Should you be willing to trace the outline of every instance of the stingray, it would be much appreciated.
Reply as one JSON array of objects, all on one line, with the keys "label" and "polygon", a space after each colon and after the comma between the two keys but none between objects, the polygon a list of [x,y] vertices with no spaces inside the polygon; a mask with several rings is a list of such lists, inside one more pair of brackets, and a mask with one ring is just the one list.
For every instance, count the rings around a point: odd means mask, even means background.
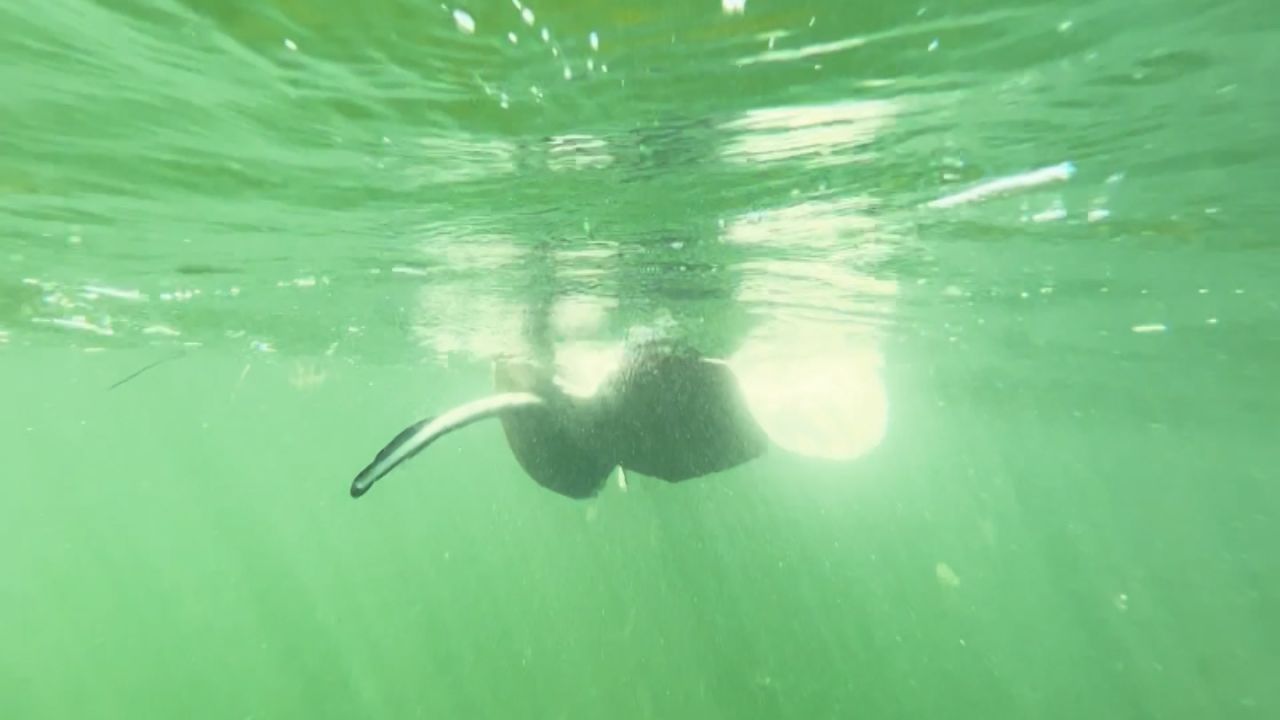
[{"label": "stingray", "polygon": [[668,341],[648,341],[627,347],[619,366],[590,397],[569,394],[557,383],[549,364],[504,358],[494,364],[495,393],[417,422],[397,434],[353,480],[349,493],[360,498],[380,479],[445,435],[482,420],[498,417],[511,450],[520,467],[539,485],[564,496],[580,499],[596,496],[614,469],[628,470],[669,482],[679,482],[730,469],[761,456],[769,445],[765,434],[751,415],[736,377],[725,362],[705,357],[684,344]]}]

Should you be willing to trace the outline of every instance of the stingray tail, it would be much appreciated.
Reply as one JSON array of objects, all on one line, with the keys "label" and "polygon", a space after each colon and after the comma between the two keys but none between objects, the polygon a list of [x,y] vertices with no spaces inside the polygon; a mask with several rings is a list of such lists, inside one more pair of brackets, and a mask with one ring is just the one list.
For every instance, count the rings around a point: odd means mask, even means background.
[{"label": "stingray tail", "polygon": [[411,458],[439,438],[472,423],[512,410],[542,404],[542,398],[530,393],[519,392],[500,394],[467,403],[439,415],[421,420],[406,428],[396,435],[355,478],[350,489],[351,496],[356,499],[366,493],[375,483],[402,463]]},{"label": "stingray tail", "polygon": [[113,390],[133,380],[148,371],[162,364],[181,358],[186,354],[185,350],[178,350],[176,353],[153,361],[136,370],[108,387],[108,391]]}]

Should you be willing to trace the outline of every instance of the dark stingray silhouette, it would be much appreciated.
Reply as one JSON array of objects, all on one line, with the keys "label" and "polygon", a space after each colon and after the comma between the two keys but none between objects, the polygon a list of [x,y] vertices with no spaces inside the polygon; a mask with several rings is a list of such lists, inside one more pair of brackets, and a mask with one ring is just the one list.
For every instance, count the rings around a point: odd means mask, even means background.
[{"label": "dark stingray silhouette", "polygon": [[736,377],[725,363],[705,357],[684,344],[667,341],[648,341],[627,347],[619,368],[589,397],[570,396],[557,385],[549,364],[506,359],[497,362],[493,379],[497,393],[411,425],[394,438],[352,482],[351,496],[360,497],[389,472],[446,434],[482,419],[498,417],[516,460],[531,478],[550,490],[574,499],[595,496],[616,467],[674,483],[731,468],[761,456],[768,447],[767,438],[748,410]]}]

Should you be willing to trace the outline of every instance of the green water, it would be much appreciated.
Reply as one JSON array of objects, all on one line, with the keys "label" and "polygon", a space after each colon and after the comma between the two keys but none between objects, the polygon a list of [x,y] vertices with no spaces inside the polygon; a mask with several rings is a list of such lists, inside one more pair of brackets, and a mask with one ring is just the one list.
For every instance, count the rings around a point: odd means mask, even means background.
[{"label": "green water", "polygon": [[[1280,178],[1280,6],[1268,2],[747,1],[742,13],[716,2],[477,1],[461,6],[381,0],[10,0],[0,6],[0,401],[5,490],[0,505],[0,718],[1270,718],[1280,716],[1280,432],[1280,262],[1275,187]],[[550,296],[560,346],[598,351],[641,329],[679,336],[710,354],[757,359],[756,381],[774,400],[762,416],[783,445],[742,468],[676,485],[636,475],[584,502],[550,494],[520,472],[495,422],[444,439],[359,501],[346,494],[352,475],[407,422],[490,392],[489,361],[518,343],[525,311]],[[118,388],[110,385],[150,362],[176,356]]]}]

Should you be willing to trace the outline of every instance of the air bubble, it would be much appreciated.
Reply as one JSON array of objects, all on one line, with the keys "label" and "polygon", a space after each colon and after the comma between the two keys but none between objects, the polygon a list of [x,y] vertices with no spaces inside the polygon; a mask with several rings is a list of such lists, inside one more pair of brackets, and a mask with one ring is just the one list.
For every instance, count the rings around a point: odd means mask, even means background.
[{"label": "air bubble", "polygon": [[459,30],[467,34],[474,34],[476,27],[474,19],[466,11],[459,9],[454,9],[452,15]]}]

